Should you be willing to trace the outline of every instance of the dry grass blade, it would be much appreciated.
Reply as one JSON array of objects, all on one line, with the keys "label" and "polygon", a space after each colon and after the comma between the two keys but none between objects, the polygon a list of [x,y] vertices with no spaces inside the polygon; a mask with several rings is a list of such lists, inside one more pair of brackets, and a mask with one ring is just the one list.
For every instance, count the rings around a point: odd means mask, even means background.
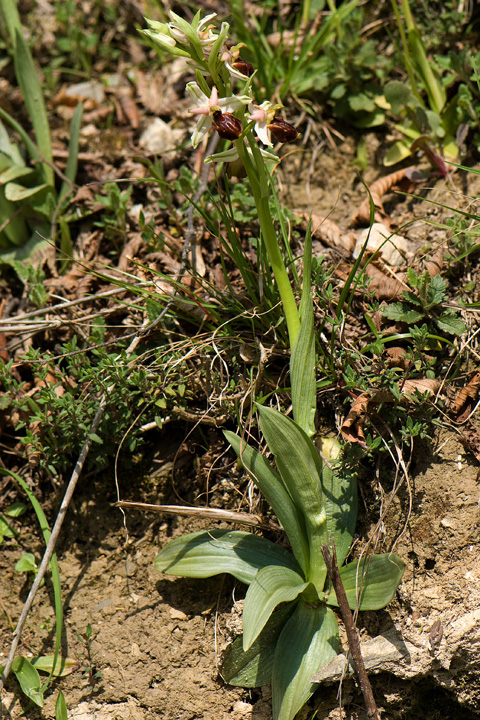
[{"label": "dry grass blade", "polygon": [[151,512],[172,514],[185,517],[208,519],[209,520],[230,522],[257,527],[267,528],[270,526],[263,522],[259,516],[236,511],[230,511],[214,508],[202,508],[185,506],[167,505],[160,505],[137,502],[118,501],[113,504],[116,507],[128,509],[136,509]]}]

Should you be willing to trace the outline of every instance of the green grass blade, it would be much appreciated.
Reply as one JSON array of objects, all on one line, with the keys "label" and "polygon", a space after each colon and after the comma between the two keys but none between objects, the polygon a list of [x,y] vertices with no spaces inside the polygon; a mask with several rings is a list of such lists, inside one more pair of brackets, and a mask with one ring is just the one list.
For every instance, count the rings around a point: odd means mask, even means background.
[{"label": "green grass blade", "polygon": [[[52,575],[52,583],[54,591],[55,621],[55,640],[54,653],[52,663],[52,669],[47,679],[42,687],[42,693],[47,688],[53,675],[59,655],[61,644],[63,624],[63,608],[61,596],[61,584],[57,558],[55,551],[50,561],[49,565]],[[51,534],[50,528],[42,508],[40,504],[26,482],[20,476],[13,472],[4,468],[0,468],[0,474],[5,474],[14,478],[16,482],[20,485],[26,494],[36,514],[44,539],[45,545],[47,545]]]},{"label": "green grass blade", "polygon": [[247,444],[242,442],[240,437],[229,431],[224,431],[225,436],[230,443],[258,488],[275,513],[277,518],[285,531],[292,547],[293,552],[304,573],[308,570],[309,563],[308,538],[303,520],[285,487],[281,478],[273,469],[266,458]]},{"label": "green grass blade", "polygon": [[46,163],[53,163],[50,129],[42,89],[30,51],[23,37],[22,31],[17,28],[14,60],[15,72],[35,133],[37,145],[44,160],[43,171],[46,182],[50,185],[54,186],[54,175],[53,168]]},{"label": "green grass blade", "polygon": [[281,603],[290,602],[296,599],[309,585],[299,574],[287,568],[275,566],[266,566],[258,571],[247,592],[243,612],[243,647],[246,652],[256,639],[277,606]]},{"label": "green grass blade", "polygon": [[273,720],[292,720],[316,689],[317,685],[310,680],[321,666],[328,663],[338,654],[338,626],[333,612],[323,605],[316,607],[308,606],[300,601],[293,614],[286,624],[277,642],[272,677]]},{"label": "green grass blade", "polygon": [[[83,112],[83,103],[77,105],[73,115],[70,126],[70,136],[68,158],[65,172],[65,176],[72,185],[75,181],[78,165],[78,154],[81,123]],[[59,195],[58,202],[61,203],[70,191],[71,187],[65,180],[62,184]]]},{"label": "green grass blade", "polygon": [[[392,600],[401,581],[404,570],[404,562],[394,554],[383,554],[381,555],[374,555],[356,562],[351,563],[340,569],[340,574],[351,609],[360,608],[360,610],[377,610],[383,608]],[[327,604],[338,607],[335,594],[332,588],[327,600]],[[357,602],[361,591],[360,603]]]},{"label": "green grass blade", "polygon": [[229,573],[245,584],[250,584],[259,569],[267,565],[277,565],[301,572],[293,555],[285,549],[261,537],[246,532],[214,529],[192,533],[175,539],[166,545],[155,558],[154,564],[155,570],[168,574],[185,577],[204,578],[223,573]]},{"label": "green grass blade", "polygon": [[304,249],[304,266],[302,296],[299,310],[300,320],[300,329],[293,348],[290,362],[293,414],[295,421],[310,438],[315,434],[316,391],[315,376],[315,348],[313,302],[311,292],[311,235],[309,222]]}]

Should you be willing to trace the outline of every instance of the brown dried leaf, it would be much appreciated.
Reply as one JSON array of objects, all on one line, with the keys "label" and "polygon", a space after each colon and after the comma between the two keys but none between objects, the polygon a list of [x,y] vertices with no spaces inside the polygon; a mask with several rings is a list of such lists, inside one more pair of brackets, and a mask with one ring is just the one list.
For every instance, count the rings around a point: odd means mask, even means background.
[{"label": "brown dried leaf", "polygon": [[395,346],[384,349],[385,363],[388,367],[395,367],[400,368],[406,370],[410,365],[411,361],[409,358],[409,351],[403,347],[399,347]]},{"label": "brown dried leaf", "polygon": [[401,387],[401,392],[405,395],[415,395],[417,392],[422,394],[435,395],[438,391],[441,385],[440,380],[425,378],[421,378],[417,379],[406,380]]},{"label": "brown dried leaf", "polygon": [[480,434],[478,430],[469,422],[463,427],[459,429],[461,433],[463,442],[467,450],[472,453],[478,462],[480,462]]},{"label": "brown dried leaf", "polygon": [[480,387],[480,372],[475,372],[467,384],[459,392],[452,406],[450,413],[455,422],[460,423],[465,422],[470,414],[477,399]]},{"label": "brown dried leaf", "polygon": [[374,293],[375,297],[379,300],[398,300],[402,298],[403,291],[407,288],[404,280],[406,275],[394,276],[390,276],[386,274],[373,263],[369,263],[364,269],[366,274],[370,279],[369,287],[368,289],[370,293]]},{"label": "brown dried leaf", "polygon": [[[327,217],[312,214],[311,219],[312,237],[319,239],[324,244],[331,248],[344,250],[349,254],[351,254],[356,243],[356,239],[353,233],[344,233],[338,225]],[[305,220],[304,229],[306,229],[307,223],[310,217],[308,214],[305,214]]]},{"label": "brown dried leaf", "polygon": [[368,407],[371,397],[369,393],[362,393],[354,402],[347,416],[341,426],[340,431],[347,442],[356,443],[366,446],[366,441],[363,429],[363,425],[368,411]]},{"label": "brown dried leaf", "polygon": [[[369,189],[375,208],[375,213],[374,222],[383,222],[389,226],[389,219],[384,210],[382,200],[383,196],[404,179],[407,174],[412,171],[413,167],[409,167],[394,172],[373,182]],[[368,195],[360,206],[358,210],[352,217],[350,223],[352,226],[365,225],[370,225],[370,198]]]},{"label": "brown dried leaf", "polygon": [[442,270],[443,266],[443,248],[439,248],[437,251],[425,265],[425,270],[429,272],[430,276],[433,277],[440,274]]},{"label": "brown dried leaf", "polygon": [[118,91],[118,100],[123,114],[126,118],[133,129],[138,129],[140,122],[140,117],[138,109],[133,97],[132,88],[130,87],[121,87]]}]

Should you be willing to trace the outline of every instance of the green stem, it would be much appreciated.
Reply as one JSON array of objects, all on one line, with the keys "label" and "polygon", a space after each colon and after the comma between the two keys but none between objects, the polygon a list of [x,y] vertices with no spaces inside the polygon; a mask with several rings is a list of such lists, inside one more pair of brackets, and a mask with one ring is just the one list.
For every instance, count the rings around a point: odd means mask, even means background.
[{"label": "green stem", "polygon": [[241,138],[235,142],[239,156],[245,167],[254,197],[262,235],[271,267],[273,272],[282,303],[288,330],[290,347],[293,348],[300,326],[300,320],[296,302],[286,270],[270,210],[269,201],[269,182],[262,156],[254,140],[250,143],[252,148],[253,159],[249,154],[245,145],[245,141]]}]

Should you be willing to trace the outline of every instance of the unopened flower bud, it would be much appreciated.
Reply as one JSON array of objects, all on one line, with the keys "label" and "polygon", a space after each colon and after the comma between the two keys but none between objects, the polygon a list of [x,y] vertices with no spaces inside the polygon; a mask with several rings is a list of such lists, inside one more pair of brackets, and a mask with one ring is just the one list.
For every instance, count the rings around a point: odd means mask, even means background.
[{"label": "unopened flower bud", "polygon": [[281,118],[282,117],[274,117],[272,122],[267,127],[277,142],[284,143],[292,142],[296,140],[298,133],[295,127]]},{"label": "unopened flower bud", "polygon": [[239,56],[230,66],[239,72],[246,77],[250,77],[254,74],[255,70],[252,64],[244,60]]},{"label": "unopened flower bud", "polygon": [[217,109],[212,116],[212,122],[215,129],[221,138],[234,141],[239,138],[243,130],[242,122],[232,114],[227,112],[224,113]]}]

